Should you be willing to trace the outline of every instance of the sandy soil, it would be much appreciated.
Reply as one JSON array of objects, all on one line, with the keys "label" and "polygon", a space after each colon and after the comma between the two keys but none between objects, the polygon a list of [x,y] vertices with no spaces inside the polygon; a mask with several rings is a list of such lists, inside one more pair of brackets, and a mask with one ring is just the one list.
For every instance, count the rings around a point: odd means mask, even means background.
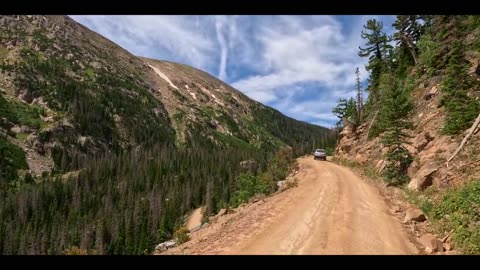
[{"label": "sandy soil", "polygon": [[312,156],[299,158],[298,186],[253,204],[241,207],[233,214],[222,216],[208,226],[191,234],[192,240],[161,254],[419,254],[417,249],[400,223],[390,212],[384,199],[376,188],[361,179],[347,168],[327,161],[314,161]]}]

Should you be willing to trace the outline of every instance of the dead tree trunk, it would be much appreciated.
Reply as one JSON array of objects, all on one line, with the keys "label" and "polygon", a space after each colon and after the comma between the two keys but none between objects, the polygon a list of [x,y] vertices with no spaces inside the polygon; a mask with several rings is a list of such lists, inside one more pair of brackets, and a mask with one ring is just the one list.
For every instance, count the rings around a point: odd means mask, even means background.
[{"label": "dead tree trunk", "polygon": [[480,114],[479,114],[476,119],[475,121],[469,130],[467,134],[462,141],[460,145],[452,155],[446,162],[446,166],[448,167],[449,163],[462,149],[468,140],[480,124]]},{"label": "dead tree trunk", "polygon": [[365,140],[365,142],[368,138],[370,133],[371,127],[372,127],[375,120],[379,112],[379,110],[377,110],[368,128],[367,133]]},{"label": "dead tree trunk", "polygon": [[407,46],[411,53],[415,63],[416,64],[418,63],[417,58],[416,50],[414,45],[411,40],[411,38],[403,34],[402,33],[401,38],[405,43],[406,47]]}]

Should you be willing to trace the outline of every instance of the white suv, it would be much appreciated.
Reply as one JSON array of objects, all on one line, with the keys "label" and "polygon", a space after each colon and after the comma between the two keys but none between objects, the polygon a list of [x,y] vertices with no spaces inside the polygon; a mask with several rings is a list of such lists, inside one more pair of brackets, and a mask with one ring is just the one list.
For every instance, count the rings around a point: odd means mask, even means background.
[{"label": "white suv", "polygon": [[323,149],[316,149],[314,153],[314,159],[316,160],[318,159],[326,161],[327,159],[327,155],[325,150]]}]

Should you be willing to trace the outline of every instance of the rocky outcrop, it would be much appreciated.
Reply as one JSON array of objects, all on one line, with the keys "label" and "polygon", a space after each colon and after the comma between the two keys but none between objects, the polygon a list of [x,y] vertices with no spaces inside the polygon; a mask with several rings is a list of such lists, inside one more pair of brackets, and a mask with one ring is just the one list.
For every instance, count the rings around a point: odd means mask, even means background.
[{"label": "rocky outcrop", "polygon": [[240,162],[240,167],[244,170],[252,172],[256,171],[257,167],[257,164],[255,160],[245,160]]},{"label": "rocky outcrop", "polygon": [[439,252],[443,252],[444,250],[444,248],[442,242],[434,237],[432,234],[425,234],[416,240],[424,247],[426,252],[428,253]]},{"label": "rocky outcrop", "polygon": [[[445,119],[445,112],[440,102],[442,97],[441,85],[442,79],[440,74],[421,82],[412,92],[412,99],[416,108],[412,114],[413,129],[409,131],[410,138],[405,147],[413,157],[413,161],[407,171],[410,181],[407,188],[420,192],[430,186],[434,186],[438,188],[444,188],[461,179],[466,166],[470,167],[470,177],[473,170],[480,176],[480,172],[475,168],[476,160],[461,161],[461,157],[452,161],[457,164],[447,168],[445,163],[456,150],[465,134],[458,136],[448,136],[442,133],[442,129]],[[366,118],[362,124],[355,128],[348,125],[339,134],[335,151],[335,156],[344,159],[372,167],[379,173],[383,172],[387,164],[385,157],[387,149],[381,142],[382,133],[375,138],[368,138],[372,124],[380,118],[375,112],[371,112]],[[473,143],[465,145],[464,153],[474,153],[477,146]],[[480,138],[480,132],[474,134],[475,138]],[[478,69],[478,63],[475,62],[473,68]]]},{"label": "rocky outcrop", "polygon": [[426,220],[426,218],[424,214],[421,210],[417,209],[408,209],[406,212],[404,220],[404,223],[415,221],[416,222],[422,222]]},{"label": "rocky outcrop", "polygon": [[266,197],[266,195],[264,194],[257,194],[255,195],[251,198],[250,198],[248,202],[249,204],[254,203],[256,203],[260,201],[265,199]]},{"label": "rocky outcrop", "polygon": [[412,178],[408,186],[409,189],[416,190],[422,190],[429,186],[433,185],[433,179],[435,174],[438,170],[438,166],[437,166],[433,163],[429,163],[424,166],[416,173],[414,178]]},{"label": "rocky outcrop", "polygon": [[176,244],[176,240],[171,240],[164,242],[157,245],[155,249],[156,252],[163,252],[167,250],[168,249],[175,247],[177,243]]}]

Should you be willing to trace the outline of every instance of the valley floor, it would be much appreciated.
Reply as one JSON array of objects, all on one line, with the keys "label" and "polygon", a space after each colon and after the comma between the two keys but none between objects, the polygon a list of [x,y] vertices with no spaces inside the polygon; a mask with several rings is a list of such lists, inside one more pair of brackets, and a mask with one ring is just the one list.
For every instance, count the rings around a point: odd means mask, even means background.
[{"label": "valley floor", "polygon": [[401,224],[390,212],[384,199],[377,189],[361,179],[347,168],[327,161],[315,161],[312,156],[299,158],[298,186],[258,202],[235,209],[235,213],[222,216],[208,226],[190,234],[193,240],[161,254],[419,254],[418,250]]}]

